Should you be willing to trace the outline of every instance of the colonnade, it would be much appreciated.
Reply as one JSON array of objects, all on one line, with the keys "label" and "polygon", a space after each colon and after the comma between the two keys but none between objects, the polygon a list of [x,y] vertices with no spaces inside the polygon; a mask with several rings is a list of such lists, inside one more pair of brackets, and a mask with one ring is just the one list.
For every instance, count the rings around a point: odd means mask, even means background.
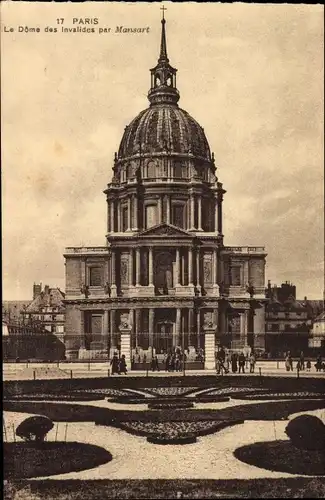
[{"label": "colonnade", "polygon": [[[134,193],[120,199],[107,199],[107,207],[108,233],[128,231],[126,232],[136,232],[146,228],[140,228],[139,211],[139,203],[137,195]],[[206,200],[201,195],[191,194],[186,202],[184,202],[184,210],[187,206],[187,213],[185,229],[192,231],[202,231],[202,205]],[[156,206],[156,223],[159,224],[165,223],[172,224],[171,210],[173,199],[172,195],[158,195],[148,199],[148,204]],[[214,221],[212,231],[222,233],[222,202],[216,198],[214,200]],[[122,223],[122,207],[127,207],[127,227],[123,228]],[[144,221],[144,213],[142,219]]]}]

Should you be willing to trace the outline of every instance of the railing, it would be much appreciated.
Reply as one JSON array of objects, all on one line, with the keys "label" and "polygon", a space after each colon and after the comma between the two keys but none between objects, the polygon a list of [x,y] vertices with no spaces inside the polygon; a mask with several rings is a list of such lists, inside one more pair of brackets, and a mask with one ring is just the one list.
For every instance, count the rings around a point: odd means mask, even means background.
[{"label": "railing", "polygon": [[236,253],[256,253],[265,252],[265,247],[257,246],[259,247],[252,247],[244,246],[242,247],[224,247],[223,250],[224,251]]},{"label": "railing", "polygon": [[73,254],[92,253],[104,253],[108,252],[108,247],[100,246],[98,247],[66,247],[65,250],[65,254]]}]

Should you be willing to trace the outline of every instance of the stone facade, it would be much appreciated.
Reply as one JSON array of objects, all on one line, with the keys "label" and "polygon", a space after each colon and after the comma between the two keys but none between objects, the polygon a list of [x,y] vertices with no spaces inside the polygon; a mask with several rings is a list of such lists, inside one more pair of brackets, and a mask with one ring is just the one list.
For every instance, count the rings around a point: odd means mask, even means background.
[{"label": "stone facade", "polygon": [[67,248],[65,253],[66,269],[66,338],[67,358],[93,353],[99,355],[110,354],[116,349],[126,356],[128,362],[139,353],[145,353],[147,359],[154,353],[159,354],[175,348],[188,349],[189,354],[204,348],[206,368],[214,368],[215,350],[218,344],[238,351],[246,346],[264,349],[265,253],[264,247],[225,247],[222,229],[222,204],[225,191],[216,174],[217,169],[203,130],[189,114],[178,107],[179,94],[176,88],[176,70],[169,65],[166,46],[165,23],[163,19],[160,57],[156,67],[151,70],[151,88],[148,95],[150,107],[138,115],[125,130],[119,150],[114,159],[113,178],[105,191],[107,203],[107,243],[105,247],[83,248]]}]

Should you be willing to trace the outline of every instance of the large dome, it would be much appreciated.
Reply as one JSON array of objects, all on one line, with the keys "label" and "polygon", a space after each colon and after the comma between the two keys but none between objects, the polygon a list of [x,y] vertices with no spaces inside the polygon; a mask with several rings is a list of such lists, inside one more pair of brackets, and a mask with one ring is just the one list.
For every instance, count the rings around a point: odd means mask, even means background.
[{"label": "large dome", "polygon": [[149,108],[141,112],[125,129],[124,134],[119,149],[118,155],[119,159],[129,158],[140,152],[145,153],[158,153],[163,152],[183,154],[191,153],[196,157],[206,160],[211,160],[210,149],[203,128],[185,111],[181,109],[175,104],[162,103],[153,105]]}]

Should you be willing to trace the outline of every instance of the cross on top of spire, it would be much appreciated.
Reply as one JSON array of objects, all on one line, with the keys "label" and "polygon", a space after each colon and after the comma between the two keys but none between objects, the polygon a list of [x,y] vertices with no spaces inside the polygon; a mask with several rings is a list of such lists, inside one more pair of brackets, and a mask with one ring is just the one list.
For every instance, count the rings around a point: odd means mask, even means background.
[{"label": "cross on top of spire", "polygon": [[164,5],[159,9],[162,10],[162,20],[164,21],[165,20],[164,15],[164,11],[168,9],[164,7]]}]

